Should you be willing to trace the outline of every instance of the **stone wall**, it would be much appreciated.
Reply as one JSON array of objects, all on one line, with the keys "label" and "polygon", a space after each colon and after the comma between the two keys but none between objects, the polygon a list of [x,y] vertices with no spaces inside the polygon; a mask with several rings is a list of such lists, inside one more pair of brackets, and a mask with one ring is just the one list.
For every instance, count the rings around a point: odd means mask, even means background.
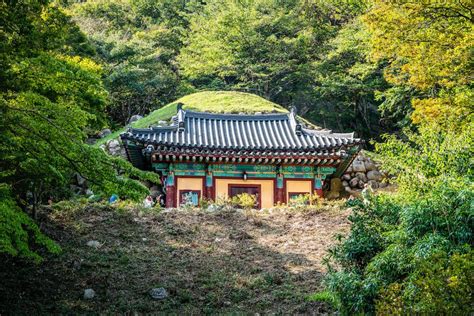
[{"label": "stone wall", "polygon": [[346,171],[341,178],[343,188],[348,193],[352,194],[363,189],[366,185],[375,190],[388,186],[389,177],[386,173],[380,170],[380,164],[374,161],[362,153],[360,153]]}]

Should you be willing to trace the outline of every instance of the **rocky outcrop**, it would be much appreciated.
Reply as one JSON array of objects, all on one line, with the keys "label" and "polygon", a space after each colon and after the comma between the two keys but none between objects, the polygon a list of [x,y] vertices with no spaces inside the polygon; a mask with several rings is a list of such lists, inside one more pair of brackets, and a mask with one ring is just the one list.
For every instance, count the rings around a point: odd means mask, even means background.
[{"label": "rocky outcrop", "polygon": [[104,144],[99,146],[109,154],[113,156],[120,156],[126,159],[127,159],[126,152],[124,147],[122,143],[119,139],[113,139],[108,141]]},{"label": "rocky outcrop", "polygon": [[386,187],[389,183],[389,179],[388,175],[379,169],[380,165],[362,153],[360,153],[356,158],[351,165],[341,177],[343,187],[346,192],[353,194],[363,189],[367,186],[375,190]]}]

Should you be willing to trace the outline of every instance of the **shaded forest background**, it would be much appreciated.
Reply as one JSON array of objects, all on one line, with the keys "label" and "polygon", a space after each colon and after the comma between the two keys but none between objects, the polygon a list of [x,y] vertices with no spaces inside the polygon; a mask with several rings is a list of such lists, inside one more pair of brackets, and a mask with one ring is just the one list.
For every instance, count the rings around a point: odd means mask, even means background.
[{"label": "shaded forest background", "polygon": [[355,131],[364,138],[378,137],[383,132],[394,131],[407,124],[411,98],[416,92],[408,86],[402,85],[395,88],[385,80],[383,74],[387,66],[386,60],[369,59],[369,32],[359,17],[369,9],[369,4],[362,1],[192,1],[173,0],[157,1],[140,0],[136,1],[90,1],[82,3],[63,2],[62,7],[86,36],[81,53],[103,66],[104,85],[110,96],[106,109],[112,124],[124,125],[133,114],[145,114],[182,96],[200,90],[235,90],[253,93],[287,107],[296,106],[302,115],[323,127],[344,131]]}]

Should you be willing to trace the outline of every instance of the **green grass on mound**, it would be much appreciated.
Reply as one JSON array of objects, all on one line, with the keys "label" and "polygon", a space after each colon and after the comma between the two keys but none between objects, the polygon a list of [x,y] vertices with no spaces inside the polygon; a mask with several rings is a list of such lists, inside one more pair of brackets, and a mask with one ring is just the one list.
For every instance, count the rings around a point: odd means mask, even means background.
[{"label": "green grass on mound", "polygon": [[[163,107],[152,112],[148,115],[132,124],[132,127],[139,128],[144,128],[155,125],[160,121],[166,121],[170,120],[172,116],[176,114],[177,103],[183,103],[184,110],[190,110],[202,112],[225,113],[251,113],[260,112],[264,113],[279,112],[288,112],[285,108],[256,95],[241,92],[225,91],[207,91],[191,94],[183,97]],[[125,132],[125,127],[100,140],[95,144],[98,146],[110,140],[118,137],[120,133]]]}]

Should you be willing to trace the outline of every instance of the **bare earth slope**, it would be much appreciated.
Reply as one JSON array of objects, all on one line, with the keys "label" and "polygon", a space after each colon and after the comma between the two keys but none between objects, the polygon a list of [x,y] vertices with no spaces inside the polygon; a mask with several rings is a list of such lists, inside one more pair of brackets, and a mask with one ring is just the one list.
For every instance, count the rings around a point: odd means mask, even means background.
[{"label": "bare earth slope", "polygon": [[[272,213],[233,211],[211,213],[203,211],[191,211],[155,212],[112,208],[101,205],[84,205],[79,208],[65,205],[55,206],[62,211],[50,211],[44,215],[42,228],[63,246],[63,254],[58,257],[49,257],[39,266],[4,258],[0,274],[0,314],[49,313],[113,313],[136,312],[143,313],[160,312],[183,314],[252,312],[267,313],[327,313],[326,306],[305,301],[305,297],[321,288],[321,279],[324,272],[322,259],[336,234],[348,231],[347,213],[328,206],[317,211],[295,212],[276,211]],[[160,301],[153,300],[147,293],[153,287],[165,287],[170,297]],[[85,301],[82,296],[85,288],[95,289],[96,298]],[[102,244],[98,249],[85,245],[89,240],[97,240]]]}]

